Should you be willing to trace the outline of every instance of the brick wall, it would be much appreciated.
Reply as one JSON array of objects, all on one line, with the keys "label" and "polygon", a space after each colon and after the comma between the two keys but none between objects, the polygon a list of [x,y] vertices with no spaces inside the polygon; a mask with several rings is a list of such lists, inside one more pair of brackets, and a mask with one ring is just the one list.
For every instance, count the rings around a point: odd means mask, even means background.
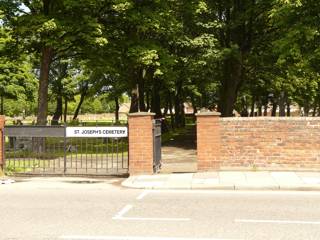
[{"label": "brick wall", "polygon": [[251,168],[284,169],[320,169],[320,118],[284,118],[261,117],[257,118],[220,118],[221,145],[221,168],[230,168],[234,167]]},{"label": "brick wall", "polygon": [[3,132],[5,120],[4,116],[0,116],[0,171],[3,167],[4,161],[3,156],[4,156],[3,152],[4,148],[3,141]]},{"label": "brick wall", "polygon": [[153,123],[152,123],[154,115],[153,113],[148,113],[140,112],[138,113],[129,114],[128,122],[129,124],[129,172],[132,176],[132,174],[153,174]]},{"label": "brick wall", "polygon": [[220,156],[221,140],[219,122],[219,118],[220,114],[218,113],[205,112],[205,113],[196,114],[197,118],[197,150],[198,170],[203,171],[214,169],[220,169]]},{"label": "brick wall", "polygon": [[[220,139],[220,151],[216,154],[219,158],[219,164],[216,163],[218,159],[212,158],[211,162],[215,162],[215,169],[226,169],[263,170],[320,170],[320,118],[297,118],[265,117],[258,117],[256,118],[220,118],[218,125],[215,121],[215,119],[211,119],[212,124],[208,131],[215,134],[219,131]],[[207,147],[202,146],[201,151]],[[198,141],[200,140],[201,136],[198,136]],[[211,143],[208,143],[209,150]]]}]

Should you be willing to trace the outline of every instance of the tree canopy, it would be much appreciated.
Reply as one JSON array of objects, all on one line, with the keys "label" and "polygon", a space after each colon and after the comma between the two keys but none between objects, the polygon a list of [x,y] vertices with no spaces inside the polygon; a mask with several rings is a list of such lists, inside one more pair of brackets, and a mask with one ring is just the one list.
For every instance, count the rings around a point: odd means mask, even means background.
[{"label": "tree canopy", "polygon": [[113,101],[115,105],[115,111],[119,111],[119,101],[124,94],[130,97],[131,103],[130,111],[153,111],[158,118],[170,113],[173,126],[184,126],[184,103],[191,103],[195,112],[202,108],[219,111],[226,117],[233,116],[236,110],[241,116],[271,115],[290,116],[292,106],[297,106],[302,109],[303,115],[320,115],[320,48],[319,44],[320,6],[319,1],[295,0],[170,0],[2,0],[0,4],[1,27],[0,38],[0,96],[10,99],[24,96],[27,102],[38,96],[37,119],[38,124],[46,124],[48,114],[48,102],[53,96],[56,100],[56,106],[54,111],[49,110],[55,122],[68,112],[68,103],[77,100],[77,106],[74,110],[74,120],[82,109],[89,109],[82,105],[88,98]]}]

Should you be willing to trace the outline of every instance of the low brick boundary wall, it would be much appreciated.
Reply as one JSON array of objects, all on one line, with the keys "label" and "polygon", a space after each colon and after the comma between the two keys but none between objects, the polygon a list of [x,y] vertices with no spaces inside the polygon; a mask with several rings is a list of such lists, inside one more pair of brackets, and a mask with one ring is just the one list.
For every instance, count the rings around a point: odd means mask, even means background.
[{"label": "low brick boundary wall", "polygon": [[[198,116],[198,118],[205,118],[212,123],[204,127],[198,119],[198,141],[210,134],[219,135],[219,138],[213,143],[207,142],[205,146],[201,146],[199,150],[204,152],[198,154],[198,160],[199,170],[209,170],[213,169],[228,170],[316,170],[320,170],[320,118],[284,117],[265,117],[243,118],[218,118],[212,115],[205,117]],[[209,149],[213,146],[219,146],[219,151],[216,151],[218,159],[211,156],[212,150]],[[207,157],[204,162],[203,156]],[[202,156],[199,160],[199,155]],[[207,166],[201,168],[203,165]]]}]

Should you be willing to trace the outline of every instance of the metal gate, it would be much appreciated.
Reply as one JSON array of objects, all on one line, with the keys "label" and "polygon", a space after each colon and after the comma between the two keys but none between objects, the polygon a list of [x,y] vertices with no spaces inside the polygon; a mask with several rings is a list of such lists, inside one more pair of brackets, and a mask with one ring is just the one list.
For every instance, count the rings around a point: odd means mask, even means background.
[{"label": "metal gate", "polygon": [[160,171],[161,165],[161,121],[157,120],[155,120],[153,124],[153,147],[154,151],[153,158],[153,169],[154,173],[156,173]]},{"label": "metal gate", "polygon": [[[127,128],[121,127],[127,132],[121,136],[117,136],[118,127],[78,127],[77,130],[63,126],[6,126],[4,130],[5,152],[5,171],[14,175],[25,174],[33,174],[48,175],[52,174],[59,175],[120,175],[128,173],[128,149]],[[79,135],[68,133],[70,129]],[[107,133],[111,133],[109,137],[104,137]]]}]

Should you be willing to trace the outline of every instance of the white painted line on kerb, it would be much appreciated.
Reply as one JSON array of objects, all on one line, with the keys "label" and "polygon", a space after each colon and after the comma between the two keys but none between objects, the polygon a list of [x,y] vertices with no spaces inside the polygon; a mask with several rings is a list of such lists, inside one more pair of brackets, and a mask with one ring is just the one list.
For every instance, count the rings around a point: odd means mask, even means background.
[{"label": "white painted line on kerb", "polygon": [[142,200],[149,192],[150,191],[146,190],[142,192],[136,199],[138,200]]},{"label": "white painted line on kerb", "polygon": [[136,217],[120,217],[116,218],[112,218],[116,220],[129,221],[179,221],[177,222],[181,221],[181,222],[185,221],[189,221],[192,219],[188,218],[152,218]]},{"label": "white painted line on kerb", "polygon": [[143,237],[119,236],[84,236],[80,235],[82,236],[60,236],[59,239],[74,240],[242,240],[240,239],[220,238],[185,238],[165,237]]},{"label": "white painted line on kerb", "polygon": [[320,225],[320,221],[299,221],[281,220],[267,220],[249,219],[236,219],[233,221],[240,223],[267,223],[284,224],[299,224]]},{"label": "white painted line on kerb", "polygon": [[131,209],[132,209],[133,206],[131,205],[126,205],[123,209],[114,216],[113,219],[118,219],[122,218],[124,214],[125,214]]}]

